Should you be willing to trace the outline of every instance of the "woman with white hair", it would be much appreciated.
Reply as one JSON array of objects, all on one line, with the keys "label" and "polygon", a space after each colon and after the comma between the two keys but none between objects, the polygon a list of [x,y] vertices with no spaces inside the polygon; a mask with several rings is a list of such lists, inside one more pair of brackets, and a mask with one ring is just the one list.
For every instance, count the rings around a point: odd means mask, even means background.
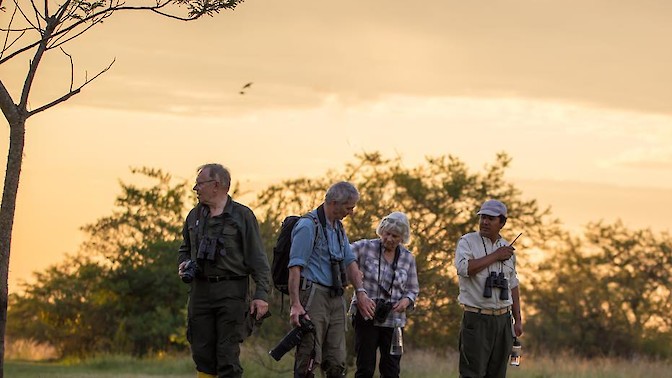
[{"label": "woman with white hair", "polygon": [[394,326],[403,328],[406,324],[406,311],[413,309],[419,290],[415,258],[405,246],[410,240],[410,227],[406,215],[400,212],[393,212],[381,220],[376,230],[378,238],[358,240],[351,245],[351,249],[355,253],[359,267],[363,275],[363,287],[357,291],[364,291],[371,300],[364,305],[371,306],[371,312],[375,314],[373,319],[364,316],[357,311],[355,295],[350,309],[354,315],[353,322],[355,333],[355,349],[357,370],[354,377],[373,377],[376,368],[377,350],[380,350],[379,372],[381,377],[398,377],[400,372],[400,363],[401,355],[390,355]]}]

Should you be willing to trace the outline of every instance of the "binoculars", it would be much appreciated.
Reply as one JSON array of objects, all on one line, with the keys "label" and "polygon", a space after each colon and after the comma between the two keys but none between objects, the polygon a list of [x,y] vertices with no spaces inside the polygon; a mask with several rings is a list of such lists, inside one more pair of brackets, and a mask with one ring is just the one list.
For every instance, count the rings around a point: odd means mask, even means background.
[{"label": "binoculars", "polygon": [[483,297],[488,298],[492,298],[492,288],[501,288],[500,293],[499,300],[508,300],[509,298],[508,281],[505,276],[503,272],[499,272],[499,275],[495,272],[490,272],[490,275],[487,277],[484,288]]},{"label": "binoculars", "polygon": [[342,296],[344,293],[344,285],[347,281],[344,264],[343,260],[332,260],[330,265],[332,278],[332,284],[330,294],[333,297]]}]

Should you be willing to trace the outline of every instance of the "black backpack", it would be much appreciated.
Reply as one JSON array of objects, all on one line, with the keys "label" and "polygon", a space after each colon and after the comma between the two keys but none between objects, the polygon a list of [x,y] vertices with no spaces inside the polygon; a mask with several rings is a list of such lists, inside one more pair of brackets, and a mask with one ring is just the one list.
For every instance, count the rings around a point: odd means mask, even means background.
[{"label": "black backpack", "polygon": [[288,289],[288,281],[289,271],[288,267],[292,238],[292,230],[300,218],[304,217],[314,219],[316,231],[315,240],[316,243],[318,227],[317,226],[318,220],[307,214],[303,216],[292,215],[287,217],[283,220],[273,252],[273,257],[271,269],[274,288],[284,294],[289,294]]}]

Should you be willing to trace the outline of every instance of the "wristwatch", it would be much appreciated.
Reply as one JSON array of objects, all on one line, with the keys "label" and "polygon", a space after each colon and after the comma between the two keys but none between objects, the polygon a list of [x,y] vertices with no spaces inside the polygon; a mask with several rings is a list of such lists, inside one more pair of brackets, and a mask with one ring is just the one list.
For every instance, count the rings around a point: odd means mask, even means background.
[{"label": "wristwatch", "polygon": [[358,288],[356,289],[356,293],[362,292],[368,295],[368,294],[367,290],[362,287],[363,288]]}]

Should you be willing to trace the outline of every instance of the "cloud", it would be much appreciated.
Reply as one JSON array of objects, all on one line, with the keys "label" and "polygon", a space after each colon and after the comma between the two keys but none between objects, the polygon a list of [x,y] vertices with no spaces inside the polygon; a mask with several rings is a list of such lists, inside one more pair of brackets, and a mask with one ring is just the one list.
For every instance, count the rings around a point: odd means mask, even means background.
[{"label": "cloud", "polygon": [[672,172],[672,147],[664,146],[665,147],[645,148],[635,148],[622,152],[612,159],[606,160],[602,163],[604,166],[619,167],[635,170],[639,170],[668,171]]},{"label": "cloud", "polygon": [[[366,2],[347,0],[334,4],[323,2],[311,4],[295,0],[278,2],[248,2],[236,10],[192,23],[177,23],[157,17],[121,17],[105,25],[106,42],[93,47],[83,38],[80,50],[72,49],[82,66],[92,70],[117,56],[113,71],[117,78],[102,77],[95,84],[98,97],[80,96],[79,103],[169,111],[176,108],[182,111],[231,113],[278,107],[317,107],[324,98],[332,95],[364,102],[395,94],[426,97],[500,97],[515,96],[578,104],[585,107],[605,107],[672,114],[672,83],[669,68],[672,64],[672,50],[663,48],[672,32],[672,25],[669,21],[669,2],[655,0],[618,2],[569,0],[560,2],[517,0],[485,6],[477,2],[427,0],[422,6],[410,6],[406,3],[372,0]],[[235,97],[241,83],[255,81],[254,95],[244,101]],[[64,71],[49,77],[70,78],[66,66]],[[206,99],[190,96],[184,93],[201,93]],[[122,86],[119,76],[132,85]]]}]

